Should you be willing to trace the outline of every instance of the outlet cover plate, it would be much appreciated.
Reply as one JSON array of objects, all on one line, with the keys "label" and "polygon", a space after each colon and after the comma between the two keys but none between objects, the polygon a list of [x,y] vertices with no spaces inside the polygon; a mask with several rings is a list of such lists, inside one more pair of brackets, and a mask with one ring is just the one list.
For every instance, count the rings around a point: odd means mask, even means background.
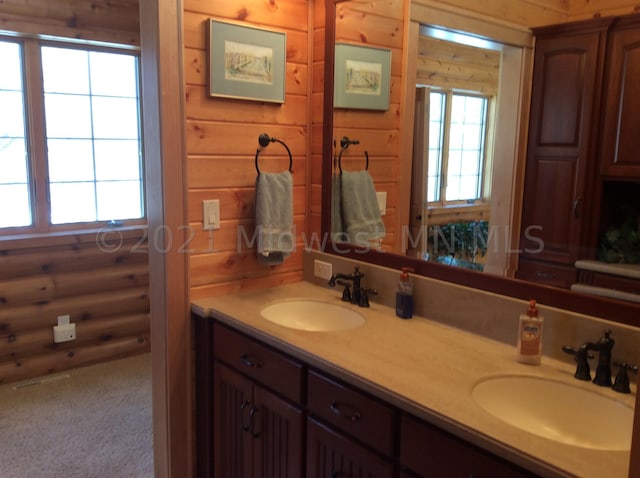
[{"label": "outlet cover plate", "polygon": [[330,263],[318,260],[314,260],[314,276],[322,279],[329,280],[332,275],[332,264]]}]

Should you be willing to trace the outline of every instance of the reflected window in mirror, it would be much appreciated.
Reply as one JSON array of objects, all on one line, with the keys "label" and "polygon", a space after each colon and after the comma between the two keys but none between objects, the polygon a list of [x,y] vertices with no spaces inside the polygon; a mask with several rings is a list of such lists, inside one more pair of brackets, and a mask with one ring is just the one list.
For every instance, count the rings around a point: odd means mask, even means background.
[{"label": "reflected window in mirror", "polygon": [[428,116],[426,123],[428,127],[428,168],[426,199],[431,207],[469,203],[473,203],[483,199],[485,159],[489,97],[455,92],[451,90],[445,91],[432,90],[429,95]]},{"label": "reflected window in mirror", "polygon": [[482,270],[487,247],[487,234],[491,194],[494,112],[497,101],[502,47],[498,43],[422,25],[419,38],[414,138],[411,224],[410,231],[415,235],[409,239],[415,246],[408,254],[428,260]]}]

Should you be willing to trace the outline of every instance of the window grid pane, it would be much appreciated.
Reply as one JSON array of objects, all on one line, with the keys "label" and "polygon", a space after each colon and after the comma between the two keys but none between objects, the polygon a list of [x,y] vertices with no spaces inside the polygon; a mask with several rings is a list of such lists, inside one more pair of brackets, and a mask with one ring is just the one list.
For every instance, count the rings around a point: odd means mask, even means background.
[{"label": "window grid pane", "polygon": [[484,144],[487,104],[487,99],[482,97],[454,94],[452,98],[449,150],[447,176],[446,201],[473,200],[480,198],[482,187]]},{"label": "window grid pane", "polygon": [[[136,56],[102,52],[93,52],[55,47],[42,47],[45,108],[50,177],[51,223],[56,224],[131,219],[144,217],[138,86],[138,64]],[[59,66],[68,61],[75,61],[72,71],[73,79],[65,78],[67,70]]]},{"label": "window grid pane", "polygon": [[429,131],[428,154],[427,198],[427,202],[435,202],[440,200],[440,189],[442,169],[444,124],[446,100],[446,94],[437,92],[431,92],[429,102]]},{"label": "window grid pane", "polygon": [[18,42],[0,41],[0,62],[2,72],[0,77],[0,203],[11,207],[0,207],[0,228],[20,227],[33,225],[29,181],[28,156],[26,136],[25,103],[23,85],[23,72],[22,47]]}]

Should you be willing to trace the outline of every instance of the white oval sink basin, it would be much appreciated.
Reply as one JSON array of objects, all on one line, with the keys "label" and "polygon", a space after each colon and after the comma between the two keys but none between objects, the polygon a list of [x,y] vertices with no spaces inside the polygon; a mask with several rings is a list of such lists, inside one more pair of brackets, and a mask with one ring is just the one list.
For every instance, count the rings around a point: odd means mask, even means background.
[{"label": "white oval sink basin", "polygon": [[364,316],[356,311],[341,305],[314,299],[295,299],[272,303],[261,310],[262,317],[270,321],[285,327],[308,331],[320,331],[324,332],[350,329],[363,325],[365,321]]},{"label": "white oval sink basin", "polygon": [[489,413],[511,425],[534,434],[554,441],[579,447],[603,450],[629,450],[631,443],[633,416],[633,408],[615,399],[562,382],[531,376],[499,376],[480,381],[472,390],[472,399]]}]

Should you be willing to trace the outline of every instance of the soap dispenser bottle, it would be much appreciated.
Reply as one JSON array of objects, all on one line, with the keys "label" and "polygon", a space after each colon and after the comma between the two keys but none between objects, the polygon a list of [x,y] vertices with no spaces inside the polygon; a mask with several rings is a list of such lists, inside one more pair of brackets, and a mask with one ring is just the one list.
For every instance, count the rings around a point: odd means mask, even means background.
[{"label": "soap dispenser bottle", "polygon": [[539,315],[535,300],[530,300],[528,306],[526,313],[521,315],[519,319],[519,326],[517,348],[518,362],[537,365],[541,363],[542,349],[542,339],[543,317]]},{"label": "soap dispenser bottle", "polygon": [[396,295],[396,315],[401,318],[406,319],[413,317],[413,284],[411,281],[408,273],[414,269],[408,268],[402,268],[402,272],[397,286]]}]

